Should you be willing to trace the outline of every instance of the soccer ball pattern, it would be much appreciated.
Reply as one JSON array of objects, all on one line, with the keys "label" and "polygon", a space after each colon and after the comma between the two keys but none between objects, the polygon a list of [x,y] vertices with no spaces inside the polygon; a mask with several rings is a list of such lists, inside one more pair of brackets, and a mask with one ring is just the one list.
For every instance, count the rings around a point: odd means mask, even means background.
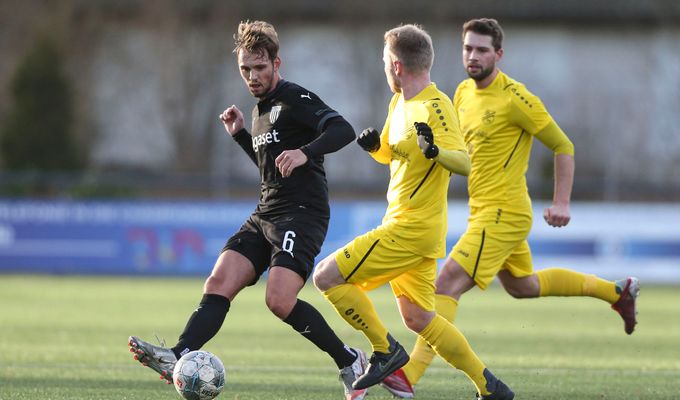
[{"label": "soccer ball pattern", "polygon": [[223,389],[225,381],[225,372],[223,364],[216,356],[209,352],[199,350],[190,352],[181,357],[176,364],[173,373],[173,379],[174,385],[178,393],[184,398],[188,400],[210,400],[218,396]]}]

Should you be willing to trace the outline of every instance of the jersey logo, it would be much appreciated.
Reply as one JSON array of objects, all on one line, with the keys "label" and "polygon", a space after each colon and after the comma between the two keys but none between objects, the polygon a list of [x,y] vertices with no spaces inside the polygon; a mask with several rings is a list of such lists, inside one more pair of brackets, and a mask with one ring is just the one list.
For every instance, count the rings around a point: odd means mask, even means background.
[{"label": "jersey logo", "polygon": [[273,143],[277,143],[281,141],[278,136],[279,132],[274,129],[272,132],[266,132],[262,134],[252,137],[252,144],[254,152],[258,152],[259,147],[262,146]]},{"label": "jersey logo", "polygon": [[494,122],[496,112],[494,111],[488,110],[487,109],[482,117],[482,121],[486,124],[488,125]]},{"label": "jersey logo", "polygon": [[282,106],[278,105],[280,106],[273,106],[271,110],[269,115],[270,123],[272,124],[276,123],[275,122],[278,118],[281,112]]},{"label": "jersey logo", "polygon": [[311,100],[311,96],[309,92],[305,95],[301,95],[301,98],[309,98],[307,99]]}]

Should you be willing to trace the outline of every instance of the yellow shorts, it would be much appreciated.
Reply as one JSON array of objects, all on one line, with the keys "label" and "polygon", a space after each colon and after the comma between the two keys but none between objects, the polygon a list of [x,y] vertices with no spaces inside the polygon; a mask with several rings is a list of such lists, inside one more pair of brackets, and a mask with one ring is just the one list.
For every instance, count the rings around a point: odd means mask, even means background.
[{"label": "yellow shorts", "polygon": [[379,227],[369,232],[356,238],[335,253],[335,259],[343,276],[348,283],[354,284],[366,291],[372,290],[389,282],[396,297],[403,296],[427,311],[434,311],[434,298],[436,271],[436,259],[420,256],[401,246],[389,236],[384,228]]},{"label": "yellow shorts", "polygon": [[466,231],[454,246],[449,256],[464,268],[481,289],[485,289],[501,269],[508,270],[513,276],[518,278],[528,276],[533,273],[532,259],[530,249],[526,239],[531,228],[532,222],[531,212],[510,212],[497,207],[472,207]]}]

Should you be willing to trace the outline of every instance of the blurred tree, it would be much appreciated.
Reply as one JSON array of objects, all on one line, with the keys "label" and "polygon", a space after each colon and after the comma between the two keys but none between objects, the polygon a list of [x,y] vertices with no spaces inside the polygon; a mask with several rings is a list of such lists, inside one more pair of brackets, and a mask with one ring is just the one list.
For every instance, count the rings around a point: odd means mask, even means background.
[{"label": "blurred tree", "polygon": [[62,58],[55,43],[47,37],[42,37],[20,62],[11,82],[11,104],[8,114],[0,126],[0,148],[5,169],[15,171],[65,171],[81,169],[83,163],[71,131],[73,119],[72,93],[70,84],[62,69]]}]

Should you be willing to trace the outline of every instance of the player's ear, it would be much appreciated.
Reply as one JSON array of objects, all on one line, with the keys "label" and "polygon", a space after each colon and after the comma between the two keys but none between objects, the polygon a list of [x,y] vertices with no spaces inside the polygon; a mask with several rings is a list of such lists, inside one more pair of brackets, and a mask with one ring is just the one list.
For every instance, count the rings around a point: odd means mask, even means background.
[{"label": "player's ear", "polygon": [[395,73],[395,75],[400,76],[404,71],[404,67],[402,63],[398,60],[394,59],[391,61],[393,69]]},{"label": "player's ear", "polygon": [[502,58],[504,54],[504,50],[502,47],[495,52],[496,54],[496,62],[500,61]]},{"label": "player's ear", "polygon": [[281,60],[278,56],[274,59],[273,64],[273,68],[275,72],[277,72],[279,68],[281,63]]}]

